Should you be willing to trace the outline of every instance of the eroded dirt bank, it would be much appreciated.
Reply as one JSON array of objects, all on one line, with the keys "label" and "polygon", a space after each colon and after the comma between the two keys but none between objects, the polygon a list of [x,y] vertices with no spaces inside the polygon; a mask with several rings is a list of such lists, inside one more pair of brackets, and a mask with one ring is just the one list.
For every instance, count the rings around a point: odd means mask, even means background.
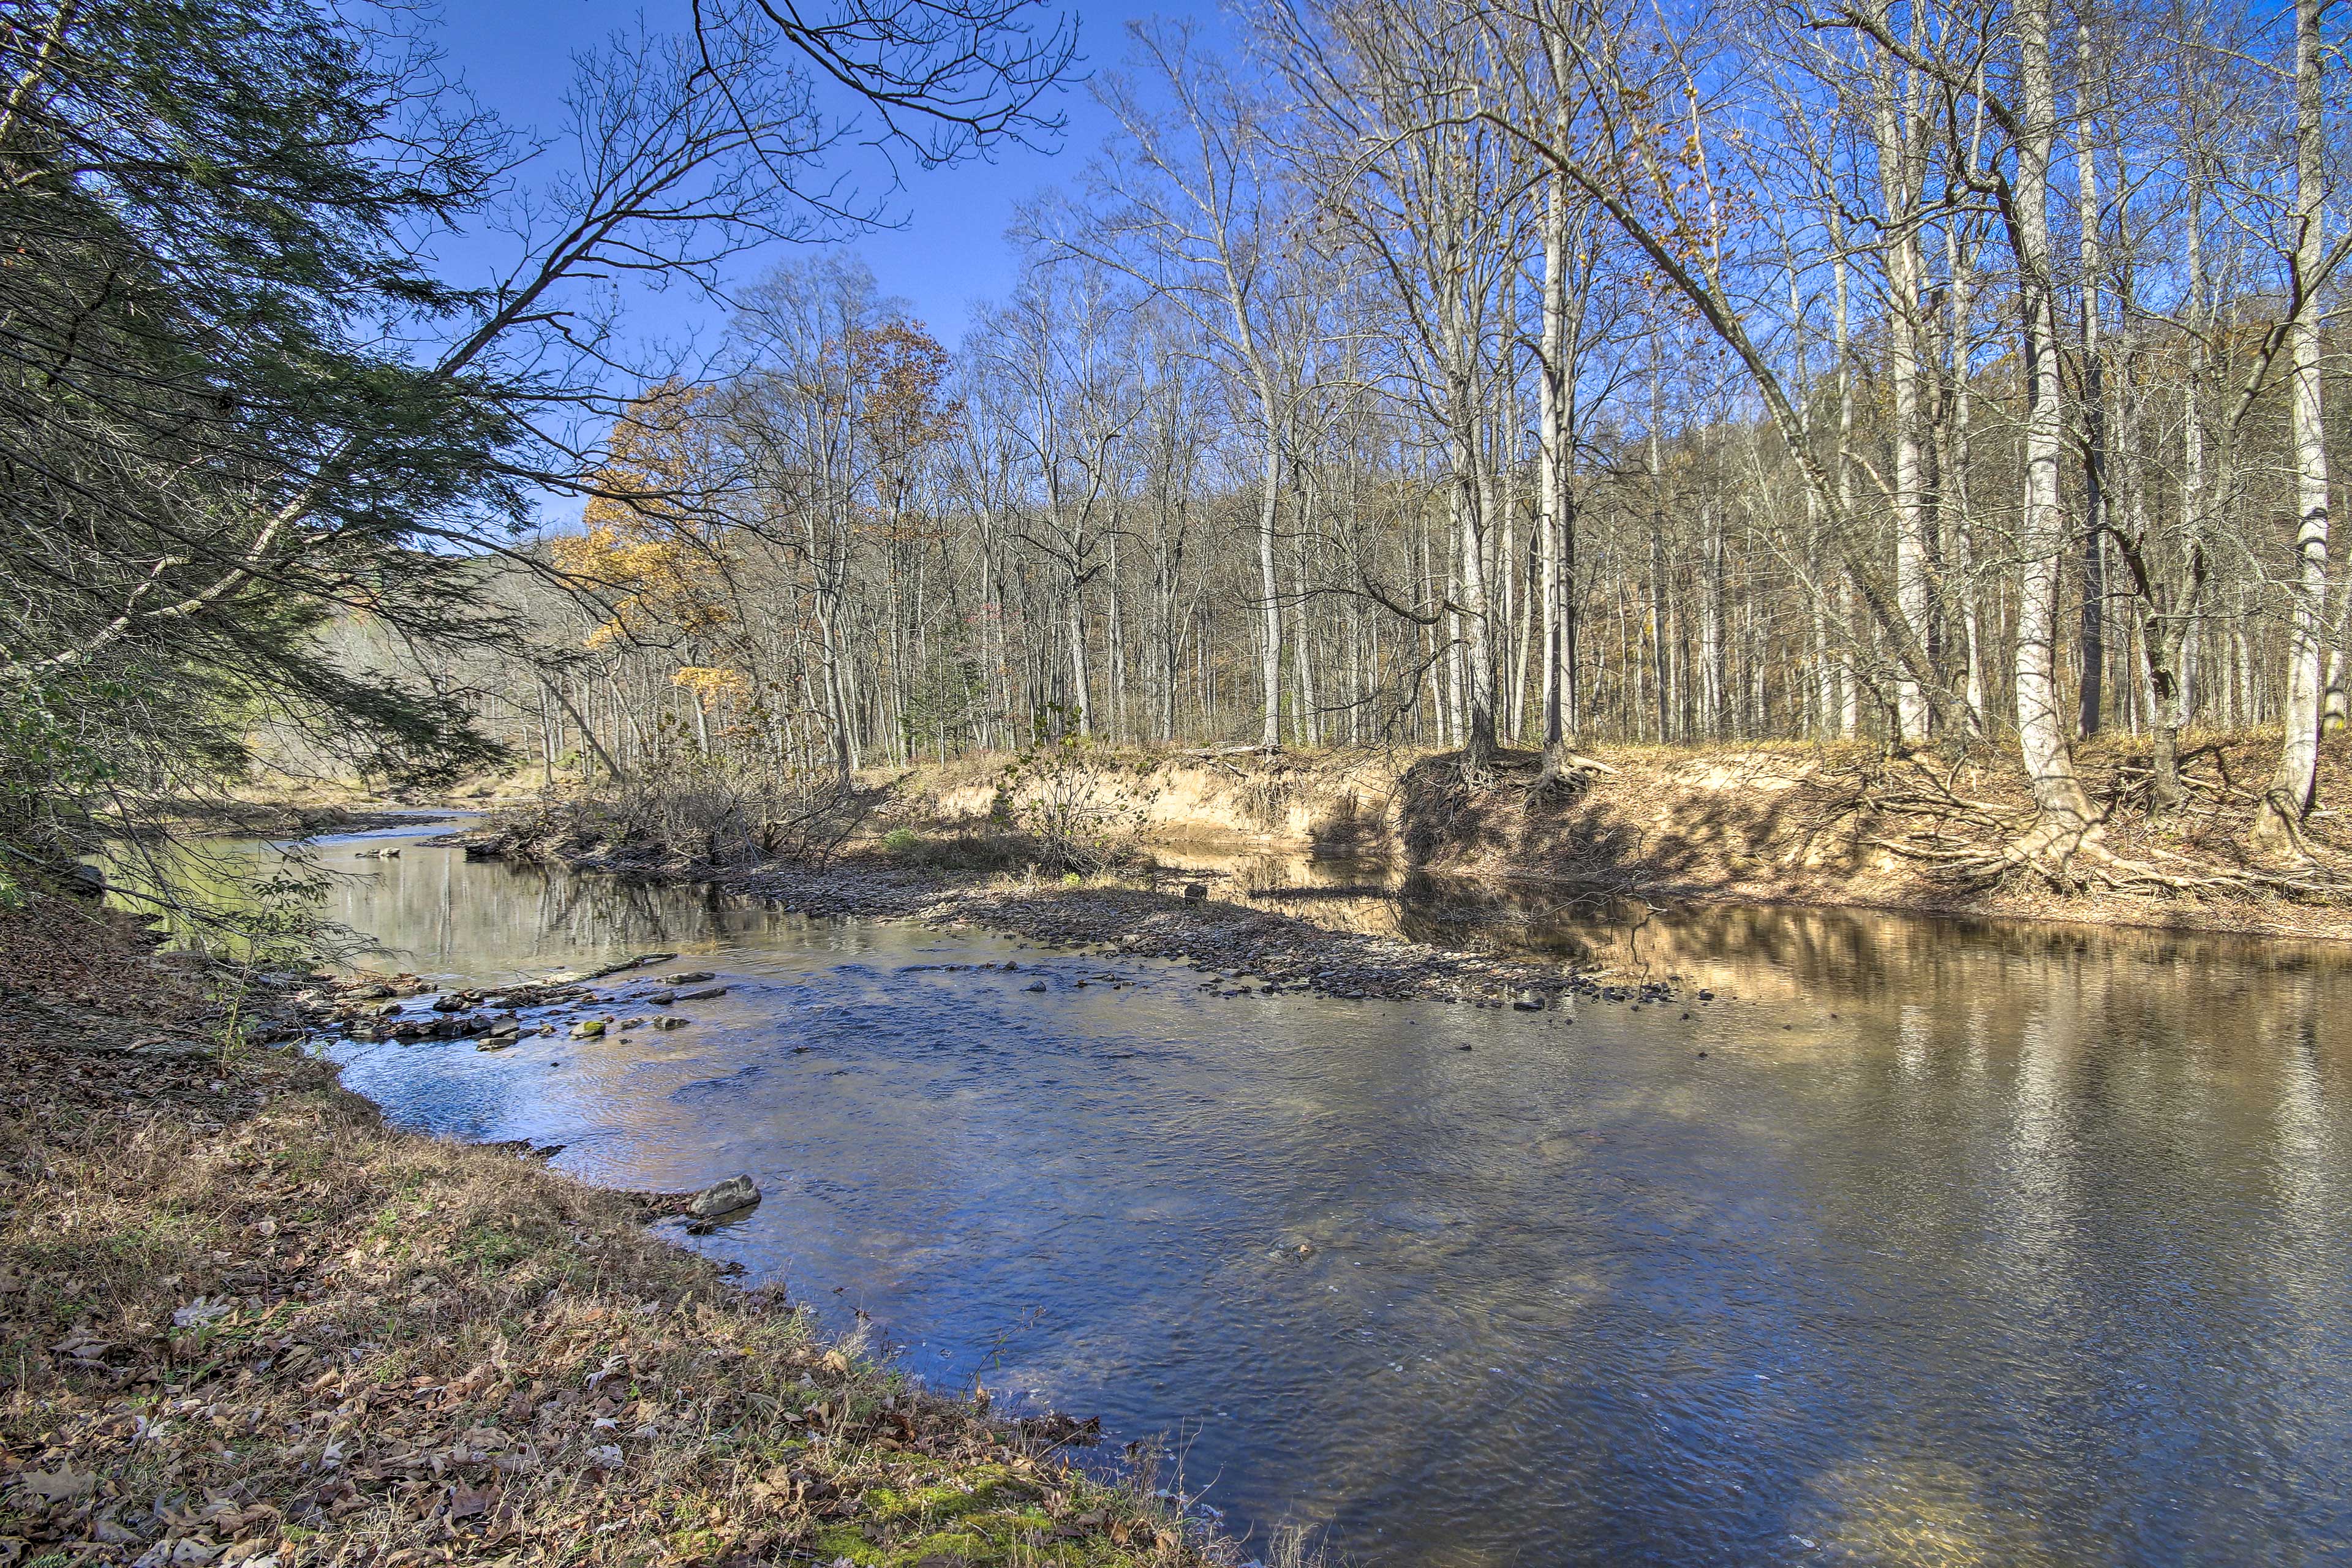
[{"label": "eroded dirt bank", "polygon": [[[1565,783],[1539,788],[1536,756],[1506,752],[1489,776],[1473,782],[1451,754],[1181,752],[1103,772],[1094,789],[1157,852],[1181,860],[1187,847],[1242,843],[1322,855],[1379,858],[1391,868],[1665,900],[1838,906],[2337,939],[2352,938],[2352,821],[2333,806],[2352,790],[2347,740],[2331,736],[2323,748],[2318,810],[2306,829],[2317,862],[2294,888],[2264,889],[2243,851],[2246,828],[2275,754],[2275,734],[2192,737],[2181,748],[2187,805],[2153,813],[2146,745],[2117,737],[2083,747],[2077,763],[2101,819],[2101,847],[2132,875],[2059,878],[2000,865],[2000,851],[2032,824],[2029,781],[2004,752],[1887,759],[1862,747],[1750,743],[1692,748],[1595,746]],[[970,833],[1021,814],[999,791],[1003,765],[980,759],[876,777],[887,797],[877,817],[935,834]]]},{"label": "eroded dirt bank", "polygon": [[710,1263],[644,1228],[653,1205],[566,1180],[510,1150],[466,1146],[392,1131],[324,1065],[289,1049],[222,1046],[220,999],[189,972],[154,963],[137,932],[63,899],[0,915],[8,989],[0,998],[0,1564],[285,1567],[310,1563],[747,1563],[1180,1564],[1230,1558],[1150,1497],[1146,1476],[1108,1486],[1066,1462],[1088,1429],[1061,1418],[1014,1423],[918,1389],[856,1343],[828,1342],[783,1301],[735,1289]]}]

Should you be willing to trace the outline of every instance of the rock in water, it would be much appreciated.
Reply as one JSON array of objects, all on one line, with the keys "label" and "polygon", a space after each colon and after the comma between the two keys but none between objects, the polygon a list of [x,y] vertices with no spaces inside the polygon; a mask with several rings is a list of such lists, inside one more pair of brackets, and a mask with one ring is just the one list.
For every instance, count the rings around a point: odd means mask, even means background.
[{"label": "rock in water", "polygon": [[722,984],[696,990],[677,993],[673,998],[675,1002],[684,1003],[714,999],[725,996],[730,989]]},{"label": "rock in water", "polygon": [[660,977],[662,984],[672,986],[685,985],[714,979],[716,975],[710,971],[681,971],[665,974]]},{"label": "rock in water", "polygon": [[688,1205],[688,1215],[698,1219],[707,1219],[751,1207],[761,1201],[761,1194],[748,1174],[738,1174],[712,1185],[695,1194]]},{"label": "rock in water", "polygon": [[575,1038],[593,1038],[601,1036],[605,1032],[606,1025],[605,1020],[591,1018],[580,1021],[572,1026],[571,1036]]}]

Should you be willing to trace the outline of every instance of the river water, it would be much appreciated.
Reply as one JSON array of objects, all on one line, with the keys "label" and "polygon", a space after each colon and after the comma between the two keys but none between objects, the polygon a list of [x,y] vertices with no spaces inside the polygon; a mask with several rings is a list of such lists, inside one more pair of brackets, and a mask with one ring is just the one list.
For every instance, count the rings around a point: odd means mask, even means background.
[{"label": "river water", "polygon": [[[2352,954],[2319,946],[1818,912],[1708,910],[1634,919],[1529,908],[1498,927],[1425,899],[1319,897],[1289,907],[1346,925],[1463,934],[1685,982],[1687,1004],[1531,1014],[1211,991],[1187,968],[1038,950],[1007,938],[900,924],[809,921],[708,896],[465,860],[409,837],[326,840],[339,919],[379,936],[394,966],[477,983],[665,948],[732,983],[684,1029],[478,1053],[467,1041],[341,1046],[347,1080],[407,1125],[469,1138],[562,1142],[557,1168],[614,1186],[685,1189],[745,1170],[767,1194],[747,1219],[697,1243],[849,1325],[860,1312],[926,1381],[1100,1415],[1114,1439],[1164,1437],[1183,1480],[1256,1542],[1283,1522],[1312,1527],[1349,1560],[1381,1564],[2321,1563],[2352,1560]],[[357,861],[362,844],[408,843],[395,861]]]}]

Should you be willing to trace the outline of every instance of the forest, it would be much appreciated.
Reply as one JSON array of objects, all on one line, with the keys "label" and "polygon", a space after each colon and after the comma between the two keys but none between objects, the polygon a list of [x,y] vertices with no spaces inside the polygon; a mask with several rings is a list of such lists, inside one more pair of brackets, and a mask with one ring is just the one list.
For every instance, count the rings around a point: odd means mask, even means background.
[{"label": "forest", "polygon": [[[2323,733],[2342,717],[2347,595],[2329,561],[2332,310],[2346,254],[2339,46],[2322,5],[1592,4],[1269,0],[1234,8],[1220,39],[1179,23],[1134,24],[1082,84],[1118,129],[1019,214],[1020,282],[950,348],[840,244],[814,245],[732,287],[735,259],[853,236],[865,214],[821,171],[848,127],[824,94],[845,82],[887,136],[939,163],[1054,129],[1039,95],[1071,67],[1069,33],[1017,5],[803,37],[755,5],[583,58],[570,168],[513,206],[514,144],[438,81],[423,41],[341,32],[324,12],[247,0],[243,29],[168,6],[11,7],[4,158],[13,342],[0,437],[22,522],[6,545],[7,837],[22,843],[274,751],[341,756],[373,778],[436,777],[501,762],[615,780],[715,770],[786,794],[838,787],[867,765],[1032,746],[1451,749],[1472,778],[1536,748],[1549,779],[1582,743],[1854,740],[1895,752],[1999,748],[2032,781],[2035,856],[2072,857],[2099,837],[2074,747],[2107,730],[2148,739],[2154,810],[2179,803],[2185,732],[2266,726],[2275,758],[2250,832],[2258,857],[2304,858]],[[726,306],[725,345],[690,366],[625,357],[599,281],[641,270],[691,278]],[[497,209],[521,258],[481,287],[448,283],[420,235]],[[257,104],[236,87],[260,55],[302,91]],[[549,496],[581,509],[578,526],[541,527]]]},{"label": "forest", "polygon": [[2258,832],[2293,851],[2324,717],[2342,708],[2345,595],[2327,573],[2326,310],[2344,242],[2330,237],[2329,48],[2316,7],[2264,19],[2233,7],[2108,10],[1747,7],[1661,20],[1591,9],[1376,4],[1251,10],[1237,56],[1167,25],[1135,28],[1127,67],[1091,84],[1122,130],[1080,175],[1024,213],[1022,284],[950,352],[842,256],[779,268],[743,300],[725,374],[649,388],[618,424],[583,533],[551,542],[552,564],[593,593],[499,689],[518,742],[632,770],[681,749],[810,773],[1079,733],[1109,744],[1423,745],[1482,752],[1570,741],[1864,737],[1896,748],[1984,739],[2016,746],[2053,822],[2085,820],[2069,745],[2110,726],[2153,738],[2161,804],[2184,730],[2280,725],[2286,739]]}]

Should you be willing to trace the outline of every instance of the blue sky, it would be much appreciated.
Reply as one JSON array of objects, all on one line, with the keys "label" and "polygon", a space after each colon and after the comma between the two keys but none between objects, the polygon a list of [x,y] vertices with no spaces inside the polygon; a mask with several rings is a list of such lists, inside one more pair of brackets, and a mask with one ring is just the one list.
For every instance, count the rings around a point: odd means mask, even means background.
[{"label": "blue sky", "polygon": [[[975,302],[1002,297],[1012,285],[1015,257],[1003,234],[1017,206],[1045,188],[1071,181],[1110,129],[1080,81],[1054,95],[1069,125],[1055,152],[1005,147],[992,159],[933,172],[908,167],[894,204],[904,221],[898,227],[871,233],[850,246],[870,265],[884,293],[903,297],[939,339],[951,347],[961,338]],[[681,30],[688,24],[688,0],[461,0],[445,10],[439,33],[450,66],[485,103],[514,125],[551,130],[560,125],[572,54],[643,18],[650,31]],[[1214,0],[1064,0],[1059,8],[1077,17],[1082,58],[1078,73],[1118,67],[1126,49],[1126,22],[1155,16],[1191,17],[1213,37],[1221,34]],[[633,325],[659,336],[709,335],[721,324],[722,311],[675,291],[657,299],[632,301]],[[799,248],[778,246],[738,267],[738,277],[751,277]]]}]

